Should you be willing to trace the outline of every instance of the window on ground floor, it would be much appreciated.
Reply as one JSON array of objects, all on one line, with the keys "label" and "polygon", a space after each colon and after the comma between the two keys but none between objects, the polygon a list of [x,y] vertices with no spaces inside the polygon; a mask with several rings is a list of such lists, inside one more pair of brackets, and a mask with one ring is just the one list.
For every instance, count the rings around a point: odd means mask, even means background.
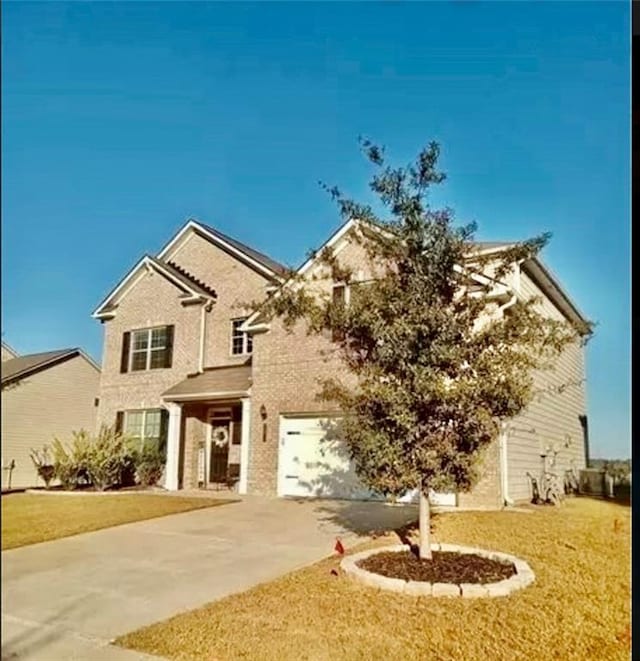
[{"label": "window on ground floor", "polygon": [[133,440],[138,449],[151,448],[158,449],[163,452],[166,447],[168,412],[163,409],[148,409],[144,410],[130,410],[124,412],[124,421],[123,430],[126,435]]}]

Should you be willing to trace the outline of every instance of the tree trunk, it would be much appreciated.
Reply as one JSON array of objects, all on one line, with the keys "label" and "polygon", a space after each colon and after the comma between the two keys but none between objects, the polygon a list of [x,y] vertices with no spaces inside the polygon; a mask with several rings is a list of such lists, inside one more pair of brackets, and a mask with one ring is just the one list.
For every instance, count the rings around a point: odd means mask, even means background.
[{"label": "tree trunk", "polygon": [[428,495],[421,490],[420,494],[419,513],[419,555],[420,559],[432,559],[430,541],[430,505]]}]

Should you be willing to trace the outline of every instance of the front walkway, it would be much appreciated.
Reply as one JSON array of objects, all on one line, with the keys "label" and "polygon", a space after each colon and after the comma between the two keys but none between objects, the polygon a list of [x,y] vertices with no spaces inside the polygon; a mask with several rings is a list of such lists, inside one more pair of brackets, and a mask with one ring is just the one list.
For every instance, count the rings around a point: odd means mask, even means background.
[{"label": "front walkway", "polygon": [[2,659],[142,659],[150,657],[106,646],[111,638],[261,583],[332,554],[336,535],[348,546],[370,531],[394,528],[416,519],[417,511],[414,506],[392,507],[379,503],[304,501],[244,497],[240,502],[116,527],[2,552]]}]

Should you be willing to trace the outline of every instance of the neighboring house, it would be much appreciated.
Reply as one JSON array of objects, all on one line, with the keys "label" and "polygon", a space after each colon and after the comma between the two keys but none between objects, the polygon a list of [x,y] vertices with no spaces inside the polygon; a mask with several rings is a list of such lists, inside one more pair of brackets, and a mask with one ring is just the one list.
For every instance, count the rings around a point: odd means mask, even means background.
[{"label": "neighboring house", "polygon": [[[113,424],[143,443],[154,443],[167,448],[165,487],[171,490],[206,487],[223,482],[235,482],[239,492],[283,496],[369,497],[352,472],[344,446],[339,439],[339,412],[316,400],[317,379],[343,369],[337,359],[327,359],[323,352],[333,346],[329,337],[308,336],[302,321],[288,334],[280,320],[264,320],[247,303],[263,300],[284,285],[287,269],[270,258],[196,220],[189,220],[155,257],[146,254],[100,304],[92,316],[104,322],[105,332],[98,424]],[[560,468],[585,466],[586,420],[583,347],[577,344],[565,351],[555,372],[542,378],[547,387],[573,383],[534,402],[488,450],[483,479],[471,494],[437,494],[437,503],[495,507],[530,495],[527,470],[539,475],[543,450],[550,443],[563,447],[558,457]],[[500,286],[498,302],[504,306],[515,296],[541,294],[549,314],[574,321],[586,328],[587,322],[537,257],[516,267],[508,281]],[[356,223],[349,221],[326,241],[341,262],[353,266],[362,280],[369,276],[362,247],[352,238]],[[332,281],[315,258],[310,258],[298,269],[312,287],[349,299],[348,287]],[[479,249],[490,252],[504,249],[509,243],[478,244]]]},{"label": "neighboring house", "polygon": [[83,429],[93,431],[96,424],[100,370],[93,360],[78,348],[65,349],[21,356],[2,342],[1,443],[3,475],[2,488],[16,488],[42,485],[30,456],[31,449],[41,449],[46,444],[50,444],[54,436],[64,440],[70,439],[72,431]]},{"label": "neighboring house", "polygon": [[3,341],[1,344],[1,361],[3,362],[9,360],[18,356],[18,353],[11,347]]}]

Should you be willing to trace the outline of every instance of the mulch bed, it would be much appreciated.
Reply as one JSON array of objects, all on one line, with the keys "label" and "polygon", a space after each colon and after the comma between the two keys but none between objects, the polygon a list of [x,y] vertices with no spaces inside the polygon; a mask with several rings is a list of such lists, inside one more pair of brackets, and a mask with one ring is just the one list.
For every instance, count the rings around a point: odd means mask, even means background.
[{"label": "mulch bed", "polygon": [[421,560],[409,550],[399,552],[383,552],[375,554],[356,563],[361,568],[390,578],[435,583],[449,583],[458,584],[462,583],[483,584],[497,582],[512,577],[516,572],[514,565],[473,554],[464,554],[452,552],[432,552],[432,560]]}]

